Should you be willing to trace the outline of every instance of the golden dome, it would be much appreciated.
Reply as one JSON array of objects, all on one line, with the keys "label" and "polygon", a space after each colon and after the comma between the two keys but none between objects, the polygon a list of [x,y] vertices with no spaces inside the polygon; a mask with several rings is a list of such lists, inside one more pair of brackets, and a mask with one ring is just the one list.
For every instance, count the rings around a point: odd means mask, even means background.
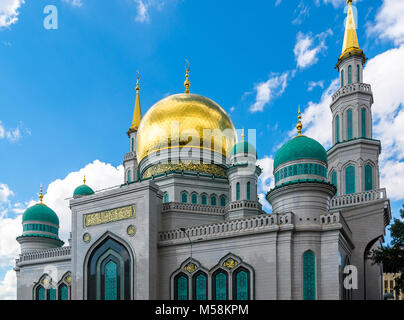
[{"label": "golden dome", "polygon": [[147,156],[157,151],[185,147],[212,150],[227,156],[229,151],[237,141],[237,136],[235,128],[230,118],[223,108],[213,101],[200,95],[186,93],[173,95],[163,99],[150,108],[143,118],[139,126],[137,137],[137,145],[136,150],[139,163]]}]

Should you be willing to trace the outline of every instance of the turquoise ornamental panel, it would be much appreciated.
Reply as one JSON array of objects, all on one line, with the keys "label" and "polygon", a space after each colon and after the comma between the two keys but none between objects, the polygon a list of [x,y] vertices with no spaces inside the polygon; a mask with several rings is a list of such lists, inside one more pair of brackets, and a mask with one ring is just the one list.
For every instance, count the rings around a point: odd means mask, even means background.
[{"label": "turquoise ornamental panel", "polygon": [[236,299],[239,300],[248,300],[248,290],[249,292],[248,283],[248,275],[246,271],[241,271],[237,273],[236,278]]},{"label": "turquoise ornamental panel", "polygon": [[347,194],[351,194],[355,193],[355,167],[351,166],[350,166],[345,169],[345,193]]},{"label": "turquoise ornamental panel", "polygon": [[373,189],[372,172],[373,171],[371,166],[370,165],[366,165],[365,168],[365,191],[368,191]]},{"label": "turquoise ornamental panel", "polygon": [[195,299],[198,300],[207,300],[207,279],[206,275],[202,274],[199,274],[195,279],[195,286],[194,291],[195,289]]},{"label": "turquoise ornamental panel", "polygon": [[169,201],[169,195],[166,193],[164,196],[164,203],[168,203]]},{"label": "turquoise ornamental panel", "polygon": [[183,275],[177,279],[177,296],[178,300],[188,300],[188,283],[187,278]]},{"label": "turquoise ornamental panel", "polygon": [[59,288],[60,300],[68,300],[68,289],[66,285],[64,284],[62,284]]},{"label": "turquoise ornamental panel", "polygon": [[215,276],[215,300],[227,300],[227,277],[225,273],[221,272]]},{"label": "turquoise ornamental panel", "polygon": [[349,140],[353,138],[353,128],[352,111],[351,109],[347,111],[347,139]]},{"label": "turquoise ornamental panel", "polygon": [[304,300],[314,300],[316,299],[315,288],[315,256],[313,252],[309,250],[304,253],[303,258],[303,296]]},{"label": "turquoise ornamental panel", "polygon": [[117,271],[117,264],[111,260],[105,266],[105,300],[117,300],[118,298],[118,292]]}]

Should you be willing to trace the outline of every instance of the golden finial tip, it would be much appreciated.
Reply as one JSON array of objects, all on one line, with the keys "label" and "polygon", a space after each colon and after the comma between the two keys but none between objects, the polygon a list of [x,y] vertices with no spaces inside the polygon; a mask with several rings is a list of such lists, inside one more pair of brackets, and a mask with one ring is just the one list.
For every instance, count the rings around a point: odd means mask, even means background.
[{"label": "golden finial tip", "polygon": [[241,138],[242,136],[242,141],[246,140],[245,139],[244,127],[242,130]]},{"label": "golden finial tip", "polygon": [[86,176],[84,175],[83,183],[86,184]]},{"label": "golden finial tip", "polygon": [[138,76],[137,77],[137,81],[136,90],[139,91],[140,90],[139,83],[141,76],[140,77],[140,73],[141,72],[137,71]]},{"label": "golden finial tip", "polygon": [[186,58],[185,60],[187,64],[186,71],[186,79],[184,83],[185,89],[185,93],[190,93],[190,90],[189,89],[191,84],[189,80],[190,64]]},{"label": "golden finial tip", "polygon": [[43,198],[43,187],[41,183],[40,188],[40,195],[39,193],[40,204],[42,204]]},{"label": "golden finial tip", "polygon": [[298,131],[298,136],[301,136],[301,133],[303,126],[301,122],[301,115],[300,106],[299,104],[298,113],[298,125],[297,123],[296,127]]}]

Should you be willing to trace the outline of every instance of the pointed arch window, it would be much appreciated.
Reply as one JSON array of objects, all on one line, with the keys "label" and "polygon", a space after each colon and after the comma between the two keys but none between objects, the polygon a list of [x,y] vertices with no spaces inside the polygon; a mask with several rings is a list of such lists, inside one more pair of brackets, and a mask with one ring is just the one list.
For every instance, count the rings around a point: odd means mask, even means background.
[{"label": "pointed arch window", "polygon": [[129,183],[132,182],[132,171],[130,170],[128,171],[127,180]]},{"label": "pointed arch window", "polygon": [[56,300],[56,288],[52,287],[50,288],[49,288],[47,293],[48,295],[48,300]]},{"label": "pointed arch window", "polygon": [[336,143],[340,142],[340,118],[338,114],[336,117],[335,123],[336,125],[335,124],[336,136]]},{"label": "pointed arch window", "polygon": [[236,185],[236,200],[240,200],[240,184],[239,181]]},{"label": "pointed arch window", "polygon": [[353,118],[352,109],[349,109],[347,112],[347,140],[351,140],[353,137]]},{"label": "pointed arch window", "polygon": [[251,189],[250,191],[251,187],[251,183],[249,182],[247,182],[247,187],[246,185],[247,191],[246,189],[247,193],[247,200],[250,200],[251,196]]},{"label": "pointed arch window", "polygon": [[193,204],[197,204],[198,200],[197,202],[197,194],[193,193],[191,196],[191,203]]},{"label": "pointed arch window", "polygon": [[250,272],[246,268],[240,267],[233,273],[233,299],[238,300],[249,300],[250,298]]},{"label": "pointed arch window", "polygon": [[59,295],[59,300],[69,300],[68,293],[68,289],[67,285],[63,283],[63,284],[60,285],[58,289]]},{"label": "pointed arch window", "polygon": [[207,300],[207,277],[205,273],[201,271],[198,271],[193,277],[193,298],[196,300]]},{"label": "pointed arch window", "polygon": [[370,165],[366,165],[365,168],[365,191],[368,191],[373,189],[373,181],[372,177],[373,171],[371,166]]},{"label": "pointed arch window", "polygon": [[352,67],[350,64],[348,67],[348,84],[352,84]]},{"label": "pointed arch window", "polygon": [[168,203],[169,201],[169,194],[167,193],[164,194],[164,200],[163,198],[164,203]]},{"label": "pointed arch window", "polygon": [[207,205],[207,196],[206,195],[202,195],[201,198],[201,204],[203,205]]},{"label": "pointed arch window", "polygon": [[186,192],[183,192],[181,195],[181,202],[184,203],[188,203],[188,196]]},{"label": "pointed arch window", "polygon": [[43,286],[38,286],[36,289],[36,300],[45,300],[45,290]]},{"label": "pointed arch window", "polygon": [[367,109],[363,108],[361,110],[361,121],[362,137],[364,137],[365,139],[366,135],[366,110]]},{"label": "pointed arch window", "polygon": [[303,299],[306,300],[315,300],[316,298],[315,287],[315,256],[314,254],[310,249],[303,254]]},{"label": "pointed arch window", "polygon": [[215,195],[212,195],[211,198],[211,204],[212,206],[216,206],[217,204],[217,199]]},{"label": "pointed arch window", "polygon": [[341,87],[345,86],[344,85],[344,71],[342,68],[341,73]]},{"label": "pointed arch window", "polygon": [[220,198],[220,205],[223,207],[227,206],[226,205],[226,198],[223,194]]},{"label": "pointed arch window", "polygon": [[129,300],[131,297],[131,266],[132,264],[130,255],[127,249],[121,244],[108,236],[92,253],[89,258],[87,268],[87,300]]},{"label": "pointed arch window", "polygon": [[180,273],[175,277],[174,282],[174,296],[175,300],[188,300],[188,278],[184,273]]},{"label": "pointed arch window", "polygon": [[212,293],[212,298],[215,300],[228,300],[228,273],[221,269],[219,269],[213,274],[212,281],[212,286],[213,290]]},{"label": "pointed arch window", "polygon": [[337,172],[335,171],[333,171],[331,177],[331,182],[336,188],[337,186]]},{"label": "pointed arch window", "polygon": [[357,66],[357,81],[358,83],[361,82],[360,77],[360,67],[358,63]]},{"label": "pointed arch window", "polygon": [[353,166],[348,166],[345,170],[345,193],[347,194],[351,194],[355,193],[355,167]]}]

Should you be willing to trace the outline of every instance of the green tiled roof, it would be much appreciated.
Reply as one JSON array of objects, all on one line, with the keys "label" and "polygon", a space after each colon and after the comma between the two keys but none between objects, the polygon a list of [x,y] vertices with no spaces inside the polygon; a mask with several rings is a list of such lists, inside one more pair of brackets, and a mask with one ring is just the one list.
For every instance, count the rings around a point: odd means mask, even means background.
[{"label": "green tiled roof", "polygon": [[36,204],[25,211],[23,215],[22,222],[33,221],[37,221],[48,222],[53,224],[59,226],[59,220],[57,214],[51,209],[45,205],[43,204]]}]

